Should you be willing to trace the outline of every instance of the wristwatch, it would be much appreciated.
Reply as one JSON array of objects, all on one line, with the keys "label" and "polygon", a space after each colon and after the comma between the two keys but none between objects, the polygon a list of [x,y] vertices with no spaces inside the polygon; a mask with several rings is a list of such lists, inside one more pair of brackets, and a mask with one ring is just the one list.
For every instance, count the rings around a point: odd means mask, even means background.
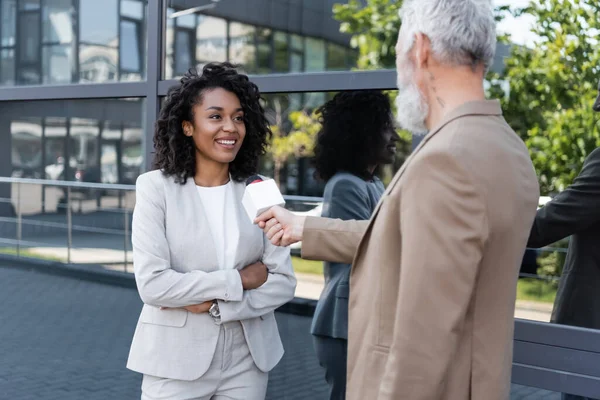
[{"label": "wristwatch", "polygon": [[209,309],[208,313],[213,319],[213,320],[216,324],[220,324],[221,320],[221,316],[219,306],[217,300],[213,300],[213,303]]}]

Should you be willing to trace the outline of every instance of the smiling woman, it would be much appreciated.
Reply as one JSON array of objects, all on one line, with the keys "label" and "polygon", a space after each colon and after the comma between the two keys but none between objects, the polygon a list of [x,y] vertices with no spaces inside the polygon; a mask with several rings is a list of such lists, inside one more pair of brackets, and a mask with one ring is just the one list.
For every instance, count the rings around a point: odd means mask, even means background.
[{"label": "smiling woman", "polygon": [[248,80],[247,75],[239,74],[230,63],[212,63],[204,67],[201,76],[193,68],[180,80],[181,84],[170,89],[156,125],[154,141],[156,150],[155,166],[166,174],[173,176],[180,183],[185,184],[188,177],[202,179],[201,167],[210,174],[209,170],[219,169],[222,177],[227,180],[229,175],[236,181],[242,181],[257,171],[259,157],[264,153],[267,140],[272,133],[260,102],[260,94],[256,85]]},{"label": "smiling woman", "polygon": [[273,311],[293,298],[296,284],[289,249],[274,247],[244,213],[241,202],[245,188],[244,179],[257,172],[259,158],[271,133],[260,102],[260,94],[256,85],[228,63],[206,65],[200,75],[192,69],[169,92],[157,123],[154,138],[157,170],[140,175],[136,184],[136,203],[133,216],[132,235],[134,270],[139,294],[144,303],[130,352],[128,368],[143,374],[142,399],[169,398],[230,398],[260,400],[265,398],[269,371],[281,360],[283,350]]}]

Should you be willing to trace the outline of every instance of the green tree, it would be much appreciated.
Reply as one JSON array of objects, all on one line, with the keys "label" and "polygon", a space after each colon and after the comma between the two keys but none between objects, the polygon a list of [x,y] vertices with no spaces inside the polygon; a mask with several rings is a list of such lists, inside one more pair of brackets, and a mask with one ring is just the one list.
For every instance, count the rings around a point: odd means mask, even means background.
[{"label": "green tree", "polygon": [[[351,35],[351,46],[359,51],[357,66],[360,70],[379,69],[388,69],[395,68],[395,46],[401,24],[399,13],[403,0],[354,0],[350,0],[344,4],[334,4],[333,9],[334,18],[340,22],[340,32]],[[495,9],[496,22],[502,20],[511,7],[507,6],[500,6]],[[503,42],[507,41],[507,35],[500,35],[499,40]]]},{"label": "green tree", "polygon": [[[512,46],[510,55],[505,61],[505,70],[501,73],[491,72],[487,78],[489,82],[508,82],[509,90],[506,94],[500,84],[492,84],[488,94],[492,97],[502,99],[505,118],[514,130],[527,142],[543,193],[559,191],[572,182],[590,151],[600,145],[600,128],[591,107],[596,92],[599,68],[600,49],[597,38],[600,27],[600,3],[577,0],[535,0],[527,8],[512,10],[507,6],[496,7],[496,20],[500,22],[509,10],[516,16],[527,14],[534,17],[534,33],[539,37],[533,47]],[[351,0],[346,4],[336,4],[333,9],[335,18],[341,22],[341,31],[352,35],[351,45],[359,50],[358,69],[394,68],[394,47],[401,23],[398,11],[402,4],[402,0]],[[509,42],[509,35],[500,35],[499,42]]]},{"label": "green tree", "polygon": [[[361,70],[386,69],[395,69],[395,46],[401,23],[399,12],[402,5],[402,0],[350,0],[344,4],[334,4],[333,9],[334,18],[340,22],[340,31],[347,34],[351,35],[351,46],[358,49],[359,55],[356,67]],[[382,178],[385,184],[391,179],[394,170],[398,169],[411,151],[412,136],[408,131],[398,130],[401,139],[397,158],[393,168],[384,168]],[[496,8],[496,21],[501,20],[509,8],[505,6]],[[393,101],[397,91],[386,91],[392,103],[392,108],[396,108]],[[499,96],[504,94],[499,86],[493,86]],[[500,79],[499,75],[490,75],[490,79]],[[500,40],[506,42],[506,36],[501,36]]]},{"label": "green tree", "polygon": [[305,111],[296,111],[289,113],[288,117],[292,125],[291,131],[287,133],[283,131],[281,122],[271,126],[273,133],[273,137],[269,144],[267,151],[273,159],[274,167],[274,179],[280,186],[280,171],[290,157],[309,157],[313,155],[315,139],[320,127],[317,116],[314,112],[310,114]]},{"label": "green tree", "polygon": [[514,11],[515,15],[531,15],[534,19],[533,33],[538,37],[531,48],[514,46],[506,63],[506,69],[502,77],[508,81],[510,86],[509,97],[504,102],[503,107],[507,121],[526,141],[544,193],[560,191],[571,183],[580,170],[584,160],[591,151],[600,145],[600,129],[597,118],[591,108],[597,89],[600,55],[597,37],[600,26],[600,3],[575,0],[539,0],[531,3],[528,7]]},{"label": "green tree", "polygon": [[395,68],[395,46],[401,22],[398,13],[402,4],[402,0],[367,0],[366,4],[359,0],[351,0],[344,4],[334,4],[333,9],[334,18],[340,22],[340,32],[351,35],[351,46],[359,51],[357,65],[358,69],[370,69]]}]

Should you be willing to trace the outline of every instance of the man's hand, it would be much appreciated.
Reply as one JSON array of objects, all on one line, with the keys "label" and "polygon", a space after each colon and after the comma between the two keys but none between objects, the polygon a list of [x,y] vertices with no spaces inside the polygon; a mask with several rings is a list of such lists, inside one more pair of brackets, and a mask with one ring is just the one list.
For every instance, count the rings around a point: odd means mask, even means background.
[{"label": "man's hand", "polygon": [[213,302],[211,301],[207,301],[202,303],[188,306],[175,308],[163,307],[159,309],[163,310],[184,309],[192,313],[197,314],[207,313],[209,310]]},{"label": "man's hand", "polygon": [[268,275],[268,270],[265,264],[258,262],[245,267],[239,271],[241,277],[243,289],[248,290],[256,289],[266,282]]},{"label": "man's hand", "polygon": [[274,206],[262,214],[254,221],[264,232],[273,245],[285,247],[298,242],[302,240],[304,225],[306,218],[301,216],[297,216],[282,207]]}]

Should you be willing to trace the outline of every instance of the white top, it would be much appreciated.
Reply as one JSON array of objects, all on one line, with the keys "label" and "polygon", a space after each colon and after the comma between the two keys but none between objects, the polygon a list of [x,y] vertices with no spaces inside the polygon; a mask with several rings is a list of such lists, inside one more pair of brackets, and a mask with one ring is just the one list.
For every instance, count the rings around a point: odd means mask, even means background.
[{"label": "white top", "polygon": [[218,259],[220,269],[230,269],[234,268],[235,259],[238,242],[239,230],[236,212],[236,207],[233,192],[232,181],[224,185],[215,187],[208,187],[196,186],[198,192],[200,197],[213,239]]}]

